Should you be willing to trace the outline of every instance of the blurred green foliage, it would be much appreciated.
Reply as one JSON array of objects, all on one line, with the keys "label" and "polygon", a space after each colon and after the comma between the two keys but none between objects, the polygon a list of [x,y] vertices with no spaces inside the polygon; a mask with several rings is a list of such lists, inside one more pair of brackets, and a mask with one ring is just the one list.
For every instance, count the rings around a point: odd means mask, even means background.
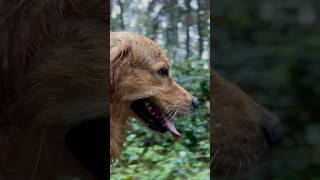
[{"label": "blurred green foliage", "polygon": [[318,12],[319,12],[319,1],[313,0],[303,1],[299,0],[287,1],[281,1],[271,0],[267,1],[259,0],[258,1],[246,0],[240,2],[233,0],[228,0],[224,1],[218,1],[213,5],[214,27],[214,39],[215,57],[213,61],[216,68],[229,79],[235,82],[261,102],[278,111],[284,121],[294,119],[298,124],[305,120],[310,121],[318,121],[320,106],[320,102],[315,100],[320,98],[320,86],[317,82],[320,78],[319,68],[320,66],[319,56],[320,42],[320,28]]},{"label": "blurred green foliage", "polygon": [[228,79],[234,82],[251,95],[259,102],[267,107],[279,116],[288,133],[287,135],[271,154],[268,162],[243,179],[319,179],[320,161],[320,120],[320,83],[320,60],[320,18],[319,13],[320,1],[316,0],[244,0],[240,1],[232,0],[220,0],[213,3],[212,9],[214,40],[213,44],[215,52],[213,60],[214,67]]}]

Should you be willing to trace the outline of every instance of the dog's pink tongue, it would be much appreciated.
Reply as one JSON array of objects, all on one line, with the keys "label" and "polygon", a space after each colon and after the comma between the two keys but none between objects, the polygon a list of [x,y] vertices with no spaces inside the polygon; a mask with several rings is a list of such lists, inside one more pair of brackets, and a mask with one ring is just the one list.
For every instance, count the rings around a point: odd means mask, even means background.
[{"label": "dog's pink tongue", "polygon": [[166,119],[165,120],[165,124],[166,126],[177,141],[178,140],[181,138],[181,134],[179,133],[175,127],[175,126],[170,120]]}]

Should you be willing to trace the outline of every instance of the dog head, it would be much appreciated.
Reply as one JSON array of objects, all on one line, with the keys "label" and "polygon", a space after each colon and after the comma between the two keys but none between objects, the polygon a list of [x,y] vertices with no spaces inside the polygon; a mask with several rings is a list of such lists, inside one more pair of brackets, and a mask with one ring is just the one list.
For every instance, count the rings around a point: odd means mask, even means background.
[{"label": "dog head", "polygon": [[[169,130],[175,138],[179,138],[180,134],[176,129],[174,125],[170,120],[175,116],[180,115],[189,115],[198,105],[198,100],[176,83],[172,76],[171,70],[172,66],[169,59],[161,48],[151,40],[145,37],[131,33],[111,33],[111,60],[110,64],[111,70],[111,101],[113,108],[117,108],[117,111],[123,111],[120,113],[136,117],[141,120],[151,129],[157,132],[163,133]],[[122,112],[128,110],[128,112]]]},{"label": "dog head", "polygon": [[238,175],[252,169],[262,162],[270,149],[268,149],[280,139],[284,132],[282,127],[278,118],[263,107],[258,104],[238,87],[225,80],[225,79],[212,69],[211,72],[211,80],[213,85],[211,113],[212,113],[211,128],[211,167],[212,175],[217,176],[225,176]]}]

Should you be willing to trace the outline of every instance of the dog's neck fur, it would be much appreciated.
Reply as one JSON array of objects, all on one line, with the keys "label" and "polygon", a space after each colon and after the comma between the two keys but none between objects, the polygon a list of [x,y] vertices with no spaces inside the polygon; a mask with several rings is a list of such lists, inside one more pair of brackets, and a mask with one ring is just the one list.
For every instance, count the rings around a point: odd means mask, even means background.
[{"label": "dog's neck fur", "polygon": [[121,78],[125,80],[125,72],[123,68],[121,68],[123,64],[129,62],[123,61],[119,61],[123,56],[127,54],[129,49],[127,45],[123,45],[123,42],[119,39],[112,33],[110,33],[110,78],[111,82],[110,93],[111,100],[110,101],[110,160],[111,164],[121,153],[127,134],[128,128],[128,120],[129,116],[128,111],[130,105],[127,103],[121,100],[123,95],[120,86],[121,82]]},{"label": "dog's neck fur", "polygon": [[110,105],[110,156],[110,160],[112,161],[116,159],[121,152],[124,143],[127,135],[128,127],[128,118],[129,116],[125,110],[124,112],[124,110],[129,108],[127,104],[125,103],[120,103],[113,100],[111,100]]}]

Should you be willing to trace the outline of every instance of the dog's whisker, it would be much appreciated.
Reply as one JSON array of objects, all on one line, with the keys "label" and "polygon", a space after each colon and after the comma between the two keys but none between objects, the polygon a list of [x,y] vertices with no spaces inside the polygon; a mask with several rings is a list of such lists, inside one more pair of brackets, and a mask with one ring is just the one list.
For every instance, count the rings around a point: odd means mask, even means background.
[{"label": "dog's whisker", "polygon": [[176,105],[170,105],[170,109],[168,109],[168,113],[172,113],[173,110],[174,112],[175,106]]},{"label": "dog's whisker", "polygon": [[169,119],[172,120],[176,115],[179,110],[179,106],[176,106],[176,109],[173,114]]},{"label": "dog's whisker", "polygon": [[170,118],[172,115],[174,111],[171,111],[170,114],[164,114],[161,116],[169,119],[170,119]]},{"label": "dog's whisker", "polygon": [[166,107],[166,110],[162,113],[162,117],[166,116],[170,116],[172,113],[174,109],[174,105],[169,105],[167,109]]},{"label": "dog's whisker", "polygon": [[180,110],[180,107],[178,106],[176,111],[173,117],[175,117]]},{"label": "dog's whisker", "polygon": [[166,114],[170,112],[173,106],[174,105],[169,105],[164,111],[163,113]]},{"label": "dog's whisker", "polygon": [[169,113],[168,112],[168,117],[169,117],[173,114],[174,114],[176,107],[176,105],[172,105]]}]

